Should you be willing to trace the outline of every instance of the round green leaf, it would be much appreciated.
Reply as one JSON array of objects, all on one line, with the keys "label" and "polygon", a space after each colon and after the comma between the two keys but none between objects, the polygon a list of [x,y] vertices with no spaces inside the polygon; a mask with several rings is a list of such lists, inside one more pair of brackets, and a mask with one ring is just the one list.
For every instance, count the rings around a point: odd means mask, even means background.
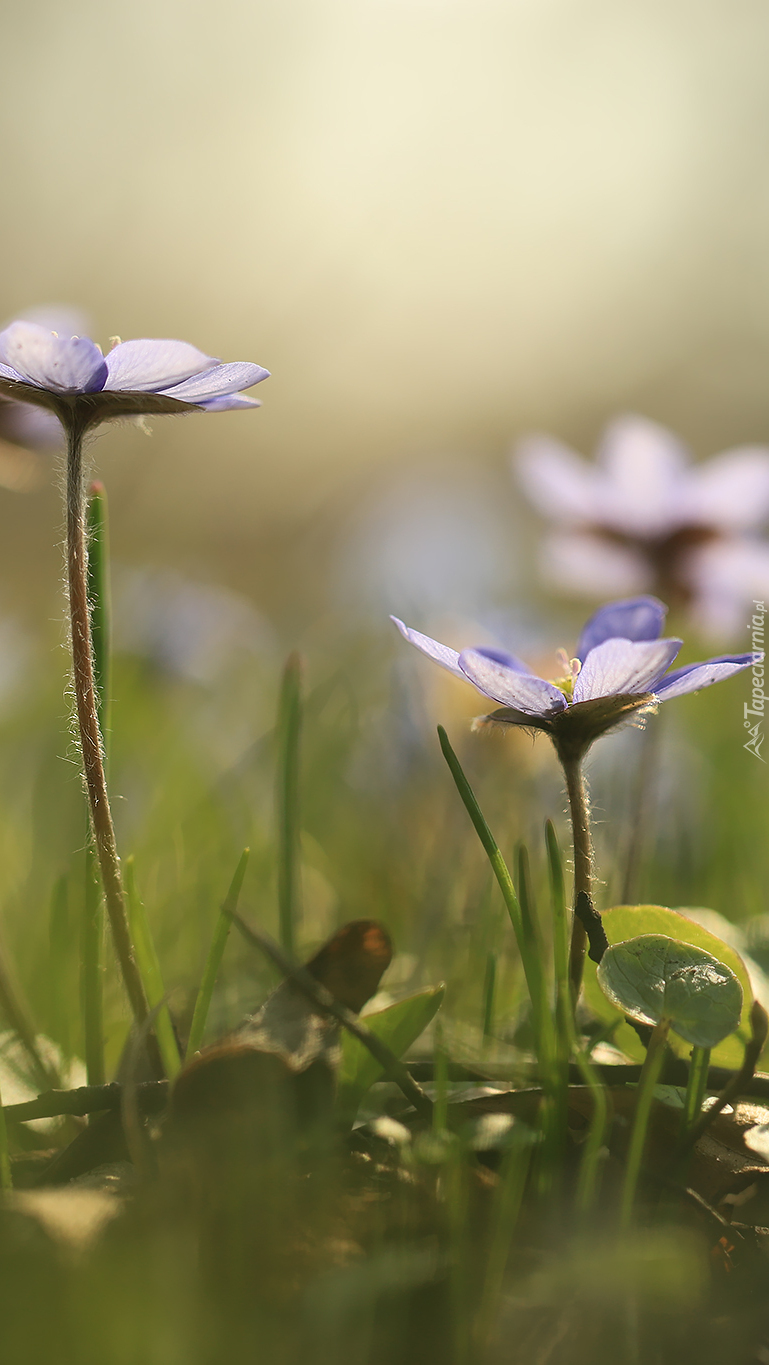
[{"label": "round green leaf", "polygon": [[709,952],[661,934],[646,934],[617,944],[606,951],[597,972],[598,984],[612,1004],[632,1020],[654,1026],[667,1019],[676,1033],[694,1046],[711,1049],[738,1028],[743,1001],[742,987],[733,972]]},{"label": "round green leaf", "polygon": [[[744,1003],[738,1032],[727,1037],[713,1052],[712,1064],[738,1069],[742,1062],[744,1042],[751,1035],[749,1016],[753,996],[747,971],[738,953],[713,934],[677,911],[654,905],[620,905],[603,912],[602,921],[610,945],[647,933],[663,934],[703,949],[713,955],[732,970],[743,988]],[[612,1040],[621,1051],[635,1061],[644,1061],[645,1050],[633,1029],[624,1020],[621,1013],[611,1004],[598,985],[595,964],[588,960],[585,965],[584,991],[585,1001],[594,1015],[608,1028],[612,1026]],[[672,1033],[669,1039],[670,1046],[681,1056],[687,1056],[691,1047]]]}]

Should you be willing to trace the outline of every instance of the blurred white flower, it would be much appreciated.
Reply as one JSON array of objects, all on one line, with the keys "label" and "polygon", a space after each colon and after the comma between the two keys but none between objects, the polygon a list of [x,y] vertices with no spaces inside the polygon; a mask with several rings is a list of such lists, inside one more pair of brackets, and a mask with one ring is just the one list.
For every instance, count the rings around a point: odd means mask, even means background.
[{"label": "blurred white flower", "polygon": [[641,417],[625,416],[610,424],[601,441],[596,462],[590,464],[553,437],[534,434],[521,442],[514,458],[516,474],[530,502],[555,526],[542,545],[543,570],[550,584],[577,594],[617,595],[651,591],[677,607],[685,608],[696,626],[713,636],[731,635],[742,628],[750,602],[769,596],[769,543],[757,534],[769,516],[769,448],[740,446],[699,465],[692,464],[686,448],[669,431]]}]

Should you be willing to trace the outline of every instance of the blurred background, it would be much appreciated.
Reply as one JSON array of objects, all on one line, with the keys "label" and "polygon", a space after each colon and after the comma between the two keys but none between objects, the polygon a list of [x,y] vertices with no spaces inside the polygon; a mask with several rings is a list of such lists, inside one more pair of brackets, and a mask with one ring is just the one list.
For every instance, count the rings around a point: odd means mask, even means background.
[{"label": "blurred background", "polygon": [[[75,305],[87,314],[94,338],[178,335],[221,357],[254,359],[272,370],[259,414],[155,422],[151,440],[129,426],[103,432],[93,451],[111,493],[114,553],[119,562],[165,564],[244,592],[292,639],[333,604],[363,541],[380,553],[356,591],[369,607],[394,555],[414,558],[423,513],[432,537],[445,525],[442,571],[450,575],[452,558],[474,563],[477,591],[526,583],[527,566],[506,459],[513,438],[532,428],[553,431],[587,453],[608,416],[628,408],[670,425],[702,456],[744,441],[769,441],[769,201],[767,166],[769,13],[756,0],[327,0],[137,0],[128,7],[97,0],[32,0],[6,10],[0,59],[2,316],[43,303]],[[48,472],[32,497],[0,492],[0,579],[4,602],[37,617],[57,611],[59,510]],[[494,532],[477,540],[490,507]]]},{"label": "blurred background", "polygon": [[[540,525],[511,478],[510,449],[527,431],[548,431],[588,456],[613,415],[633,411],[675,430],[699,460],[742,443],[769,443],[769,85],[766,79],[769,9],[759,0],[248,0],[134,0],[130,7],[97,0],[6,7],[0,56],[2,318],[45,305],[79,308],[94,339],[179,336],[224,359],[253,359],[273,372],[257,391],[262,409],[102,428],[91,450],[110,497],[116,644],[113,781],[122,849],[133,852],[173,982],[195,980],[214,910],[244,842],[254,847],[261,914],[274,917],[273,723],[280,666],[289,647],[307,658],[304,942],[317,941],[345,916],[380,912],[412,954],[432,952],[425,979],[452,974],[438,927],[457,925],[457,980],[488,877],[436,753],[433,724],[447,722],[505,837],[540,839],[543,816],[555,816],[567,845],[560,778],[548,746],[519,735],[500,747],[468,736],[480,699],[405,649],[386,619],[390,610],[458,645],[501,636],[547,675],[592,605],[543,590],[536,565]],[[55,456],[5,453],[0,491],[0,790],[4,920],[11,946],[49,1032],[64,1037],[48,1009],[46,927],[52,887],[82,845],[84,824],[64,693],[59,477]],[[657,861],[635,879],[634,893],[671,904],[704,904],[743,921],[763,915],[765,766],[742,752],[742,683],[673,705],[649,830]],[[603,903],[622,897],[634,806],[638,735],[596,748],[596,804],[605,863]]]}]

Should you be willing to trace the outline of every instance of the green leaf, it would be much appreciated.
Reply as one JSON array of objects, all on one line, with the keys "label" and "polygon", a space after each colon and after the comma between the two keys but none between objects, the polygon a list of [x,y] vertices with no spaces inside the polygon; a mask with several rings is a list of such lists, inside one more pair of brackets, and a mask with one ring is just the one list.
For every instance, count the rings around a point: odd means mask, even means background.
[{"label": "green leaf", "polygon": [[712,1049],[738,1027],[743,1001],[742,987],[733,972],[709,952],[661,934],[645,934],[610,947],[605,953],[597,971],[598,984],[613,1005],[634,1021],[654,1026],[668,1020],[674,1032],[696,1047]]},{"label": "green leaf", "polygon": [[[426,1028],[442,1005],[446,987],[442,983],[364,1017],[367,1027],[388,1045],[397,1057],[401,1057]],[[343,1113],[354,1115],[366,1090],[383,1076],[383,1069],[366,1047],[345,1030],[342,1040],[342,1058],[339,1075],[339,1088],[338,1103]]]},{"label": "green leaf", "polygon": [[[647,933],[662,934],[703,949],[712,954],[735,974],[743,989],[743,1005],[737,1034],[728,1037],[713,1051],[711,1063],[737,1069],[742,1063],[744,1042],[750,1035],[750,1012],[753,996],[747,971],[739,955],[716,936],[676,911],[654,905],[622,906],[606,910],[601,917],[610,945]],[[632,1060],[643,1061],[646,1051],[634,1031],[607,999],[598,985],[595,964],[587,961],[584,982],[585,1000],[590,1009],[607,1028],[615,1025],[611,1040]],[[688,1057],[691,1046],[672,1034],[669,1041],[673,1050],[683,1057]]]}]

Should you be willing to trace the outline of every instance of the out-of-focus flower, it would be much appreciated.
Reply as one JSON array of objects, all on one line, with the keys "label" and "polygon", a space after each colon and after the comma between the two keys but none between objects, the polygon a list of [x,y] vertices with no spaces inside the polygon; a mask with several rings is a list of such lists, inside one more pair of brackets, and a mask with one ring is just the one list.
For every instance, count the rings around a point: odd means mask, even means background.
[{"label": "out-of-focus flower", "polygon": [[682,444],[669,431],[640,417],[626,416],[611,424],[603,436],[596,463],[589,463],[550,436],[531,436],[520,443],[515,460],[518,477],[531,503],[558,528],[547,537],[542,552],[543,569],[550,583],[574,593],[605,593],[607,583],[623,592],[654,591],[676,606],[686,608],[697,626],[714,635],[729,634],[740,627],[748,604],[769,594],[769,543],[756,534],[769,517],[769,448],[741,447],[694,466]]},{"label": "out-of-focus flower", "polygon": [[583,627],[574,659],[560,655],[562,675],[549,681],[532,674],[525,663],[505,651],[484,647],[455,651],[392,618],[405,638],[444,668],[472,684],[483,694],[502,705],[485,720],[548,732],[562,760],[582,757],[594,740],[644,708],[706,687],[752,665],[755,654],[726,655],[668,671],[683,645],[680,639],[660,638],[667,608],[654,597],[645,596],[609,604],[599,609]]},{"label": "out-of-focus flower", "polygon": [[[46,463],[38,457],[58,448],[62,442],[61,424],[53,413],[0,395],[0,486],[19,492],[26,492],[40,486],[46,476]],[[77,310],[63,306],[46,306],[31,309],[20,315],[21,320],[39,325],[50,331],[69,335],[83,331],[87,324],[83,315]]]},{"label": "out-of-focus flower", "polygon": [[260,406],[257,400],[243,397],[241,392],[268,377],[268,371],[255,364],[244,362],[222,364],[188,343],[176,340],[142,339],[117,343],[105,357],[98,345],[86,337],[62,337],[38,324],[17,320],[0,333],[0,395],[49,410],[69,429],[75,425],[82,431],[112,417],[181,412],[199,409],[211,411]]}]

